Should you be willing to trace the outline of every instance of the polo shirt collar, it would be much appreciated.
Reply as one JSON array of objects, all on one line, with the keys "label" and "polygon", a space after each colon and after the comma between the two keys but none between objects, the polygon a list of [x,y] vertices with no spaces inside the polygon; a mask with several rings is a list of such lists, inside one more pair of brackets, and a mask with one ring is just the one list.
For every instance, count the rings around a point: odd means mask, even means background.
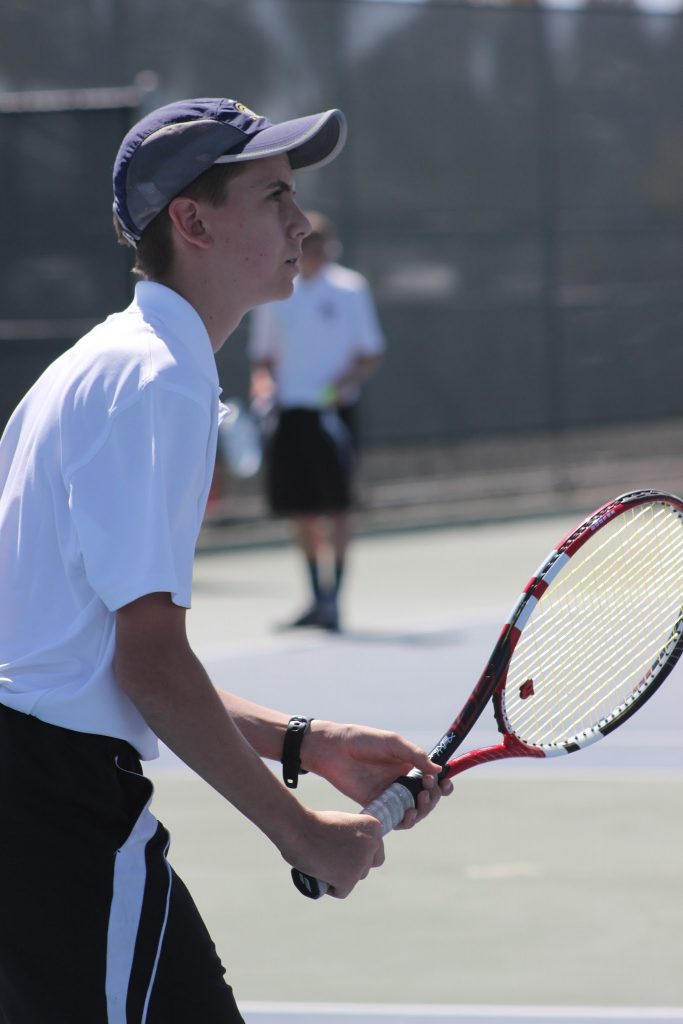
[{"label": "polo shirt collar", "polygon": [[133,305],[137,307],[146,321],[155,321],[164,327],[163,337],[167,343],[172,339],[182,345],[190,354],[205,377],[218,388],[218,375],[216,363],[209,336],[203,321],[193,306],[175,291],[156,282],[144,280],[137,283]]}]

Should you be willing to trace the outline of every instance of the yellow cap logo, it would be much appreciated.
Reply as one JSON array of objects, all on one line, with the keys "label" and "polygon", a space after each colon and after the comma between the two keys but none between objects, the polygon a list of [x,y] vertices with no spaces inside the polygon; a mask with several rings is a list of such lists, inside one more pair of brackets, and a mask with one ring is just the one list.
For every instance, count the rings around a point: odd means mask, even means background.
[{"label": "yellow cap logo", "polygon": [[242,113],[250,117],[255,120],[261,116],[256,114],[242,103],[240,102],[235,102],[235,108]]}]

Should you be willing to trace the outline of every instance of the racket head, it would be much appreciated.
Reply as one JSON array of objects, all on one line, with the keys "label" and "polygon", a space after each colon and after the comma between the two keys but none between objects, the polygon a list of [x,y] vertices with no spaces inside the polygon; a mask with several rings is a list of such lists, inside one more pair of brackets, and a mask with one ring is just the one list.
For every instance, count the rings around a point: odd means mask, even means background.
[{"label": "racket head", "polygon": [[251,478],[258,472],[262,464],[263,452],[261,434],[258,423],[250,411],[239,399],[230,398],[225,406],[225,413],[219,425],[218,440],[219,451],[228,470],[233,476],[243,479]]},{"label": "racket head", "polygon": [[620,726],[654,693],[674,667],[683,651],[683,500],[664,492],[649,490],[628,493],[601,507],[562,540],[528,583],[503,633],[509,657],[495,688],[493,703],[498,727],[503,734],[514,738],[514,755],[553,756],[581,750]]}]

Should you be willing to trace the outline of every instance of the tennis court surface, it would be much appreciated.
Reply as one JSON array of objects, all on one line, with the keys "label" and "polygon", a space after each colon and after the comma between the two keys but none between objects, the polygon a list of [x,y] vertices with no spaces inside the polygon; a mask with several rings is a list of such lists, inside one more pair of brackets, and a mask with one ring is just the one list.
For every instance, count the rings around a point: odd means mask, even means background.
[{"label": "tennis court surface", "polygon": [[[653,700],[615,735],[576,755],[539,764],[523,761],[482,767],[457,779],[455,794],[419,829],[386,838],[387,862],[345,901],[307,901],[292,887],[287,867],[258,831],[167,755],[149,770],[157,785],[156,811],[173,832],[172,859],[203,911],[249,1024],[299,1020],[309,1024],[383,1024],[388,1021],[517,1022],[683,1021],[683,868],[683,672],[680,665]],[[426,746],[435,741],[471,688],[517,594],[542,557],[572,522],[554,519],[510,525],[379,537],[356,544],[347,597],[347,634],[340,637],[280,634],[271,627],[303,602],[303,579],[293,552],[281,548],[199,558],[190,636],[217,684],[293,713],[360,721],[398,729]],[[301,798],[312,806],[349,806],[320,780],[308,776],[300,783]],[[486,712],[472,744],[493,738]]]}]

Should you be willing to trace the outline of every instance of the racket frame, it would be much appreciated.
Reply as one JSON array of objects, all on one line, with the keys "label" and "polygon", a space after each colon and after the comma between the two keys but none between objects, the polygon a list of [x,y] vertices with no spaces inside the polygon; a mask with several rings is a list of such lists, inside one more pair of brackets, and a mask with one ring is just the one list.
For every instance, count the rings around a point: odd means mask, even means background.
[{"label": "racket frame", "polygon": [[[569,533],[541,564],[524,589],[501,632],[483,672],[461,711],[430,753],[430,759],[443,767],[439,779],[450,777],[476,765],[504,758],[519,757],[543,758],[577,751],[613,731],[650,698],[673,669],[683,652],[683,608],[668,640],[642,680],[622,706],[565,744],[530,745],[515,736],[505,716],[503,697],[510,662],[525,625],[540,599],[560,571],[594,534],[617,516],[641,505],[657,502],[672,505],[679,510],[683,520],[683,501],[674,495],[651,488],[623,494],[600,507]],[[398,779],[363,810],[380,820],[384,836],[398,825],[408,809],[414,806],[421,787],[421,772],[415,770]],[[503,737],[498,745],[482,748],[453,759],[453,755],[469,733],[491,699],[496,722]],[[327,891],[328,885],[292,868],[293,883],[306,896],[317,899]]]},{"label": "racket frame", "polygon": [[[652,489],[644,489],[619,496],[599,508],[565,536],[555,549],[548,555],[528,582],[504,626],[486,669],[468,701],[478,706],[466,718],[475,722],[491,697],[497,726],[504,738],[501,744],[472,751],[456,760],[449,760],[470,729],[462,732],[460,715],[437,746],[438,756],[431,758],[445,764],[443,776],[450,777],[478,764],[509,757],[550,757],[572,753],[585,748],[616,729],[650,698],[673,669],[683,653],[683,607],[668,639],[641,682],[621,706],[568,741],[534,745],[526,743],[516,736],[505,715],[504,694],[509,664],[524,627],[539,601],[559,572],[582,547],[602,528],[619,515],[645,504],[658,503],[671,505],[679,510],[683,520],[683,501],[675,495]],[[447,763],[440,760],[445,754]]]}]

